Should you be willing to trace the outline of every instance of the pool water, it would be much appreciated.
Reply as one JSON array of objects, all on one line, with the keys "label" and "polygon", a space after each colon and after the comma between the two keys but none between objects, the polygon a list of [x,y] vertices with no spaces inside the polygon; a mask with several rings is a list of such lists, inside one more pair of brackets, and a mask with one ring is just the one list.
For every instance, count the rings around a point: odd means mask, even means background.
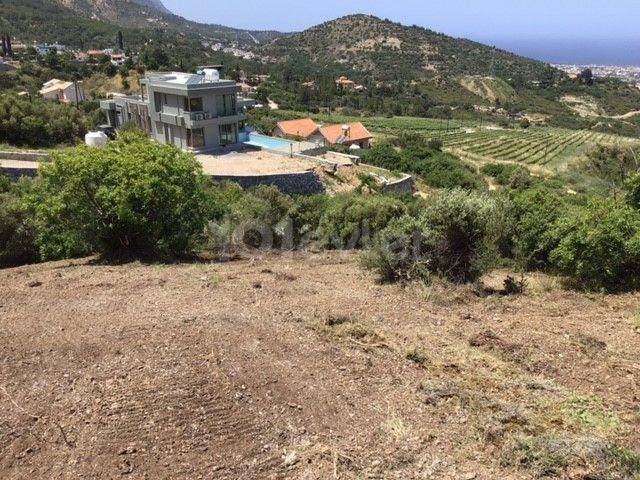
[{"label": "pool water", "polygon": [[249,133],[249,140],[242,142],[247,145],[255,146],[273,150],[284,150],[289,151],[294,143],[284,139],[266,136],[254,133]]}]

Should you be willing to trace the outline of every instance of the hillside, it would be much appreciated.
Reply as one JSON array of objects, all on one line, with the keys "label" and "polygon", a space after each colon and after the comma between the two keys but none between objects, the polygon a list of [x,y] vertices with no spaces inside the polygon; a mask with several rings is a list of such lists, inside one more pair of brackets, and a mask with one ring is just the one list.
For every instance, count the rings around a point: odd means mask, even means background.
[{"label": "hillside", "polygon": [[415,79],[439,73],[450,75],[490,75],[506,79],[541,80],[563,74],[543,63],[525,58],[469,40],[453,38],[418,26],[409,27],[369,15],[351,15],[318,25],[303,32],[280,38],[266,45],[263,50],[269,56],[282,60],[304,56],[319,64],[341,64],[348,68],[377,80]]},{"label": "hillside", "polygon": [[258,44],[271,40],[281,34],[270,31],[249,31],[213,24],[203,24],[187,20],[170,12],[157,0],[0,0],[0,28],[25,41],[60,42],[73,47],[100,46],[106,37],[113,39],[116,31],[121,28],[130,39],[135,39],[134,46],[143,45],[146,39],[156,38],[159,34],[211,43],[236,44],[241,47],[254,47]]},{"label": "hillside", "polygon": [[606,296],[563,292],[543,277],[530,278],[531,293],[514,297],[480,297],[469,287],[381,285],[360,269],[355,254],[269,256],[234,262],[169,265],[103,265],[77,260],[8,269],[0,277],[0,402],[0,477],[5,478],[63,478],[284,479],[429,478],[460,480],[559,478],[568,479],[638,479],[640,436],[637,411],[639,336],[632,322],[640,301],[637,294]]}]

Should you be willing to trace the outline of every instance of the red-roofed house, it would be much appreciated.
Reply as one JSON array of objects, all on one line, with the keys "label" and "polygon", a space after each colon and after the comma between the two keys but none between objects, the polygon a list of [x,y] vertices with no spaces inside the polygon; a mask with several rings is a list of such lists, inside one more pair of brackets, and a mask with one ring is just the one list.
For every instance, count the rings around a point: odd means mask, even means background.
[{"label": "red-roofed house", "polygon": [[320,128],[320,133],[324,138],[326,143],[332,145],[340,145],[351,146],[356,145],[361,148],[369,148],[373,137],[369,131],[359,122],[347,124],[339,124],[327,125]]},{"label": "red-roofed house", "polygon": [[300,119],[278,122],[274,130],[273,135],[281,138],[304,139],[308,141],[322,141],[323,137],[320,134],[318,125],[311,118],[303,118],[305,119]]},{"label": "red-roofed house", "polygon": [[336,83],[336,87],[343,89],[349,90],[353,89],[357,86],[356,85],[354,81],[345,76],[341,76],[334,82]]}]

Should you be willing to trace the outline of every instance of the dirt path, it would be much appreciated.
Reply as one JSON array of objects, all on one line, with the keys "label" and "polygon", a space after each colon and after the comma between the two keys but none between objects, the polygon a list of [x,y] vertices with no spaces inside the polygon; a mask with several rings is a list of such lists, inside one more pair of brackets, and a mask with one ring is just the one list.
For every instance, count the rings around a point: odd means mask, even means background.
[{"label": "dirt path", "polygon": [[[558,291],[546,279],[531,279],[528,296],[479,298],[470,287],[379,286],[372,275],[361,270],[355,254],[310,256],[271,256],[223,264],[141,265],[114,266],[64,262],[1,271],[0,284],[0,478],[22,478],[323,479],[340,478],[529,479],[538,475],[534,467],[520,468],[513,449],[519,439],[542,434],[575,441],[578,437],[640,449],[640,426],[638,410],[640,336],[629,321],[639,305],[639,295],[601,296]],[[598,459],[583,453],[571,460],[572,472],[593,472]],[[614,427],[604,420],[610,415],[617,419]]]}]

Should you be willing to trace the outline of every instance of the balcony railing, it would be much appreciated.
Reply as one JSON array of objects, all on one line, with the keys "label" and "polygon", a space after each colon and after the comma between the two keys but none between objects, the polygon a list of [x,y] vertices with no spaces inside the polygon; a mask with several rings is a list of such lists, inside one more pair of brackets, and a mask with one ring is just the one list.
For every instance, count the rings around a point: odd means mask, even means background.
[{"label": "balcony railing", "polygon": [[214,118],[226,117],[238,115],[239,111],[229,109],[227,110],[220,111],[216,114],[209,112],[202,111],[198,112],[185,112],[186,115],[188,115],[191,121],[197,121],[208,120]]}]

